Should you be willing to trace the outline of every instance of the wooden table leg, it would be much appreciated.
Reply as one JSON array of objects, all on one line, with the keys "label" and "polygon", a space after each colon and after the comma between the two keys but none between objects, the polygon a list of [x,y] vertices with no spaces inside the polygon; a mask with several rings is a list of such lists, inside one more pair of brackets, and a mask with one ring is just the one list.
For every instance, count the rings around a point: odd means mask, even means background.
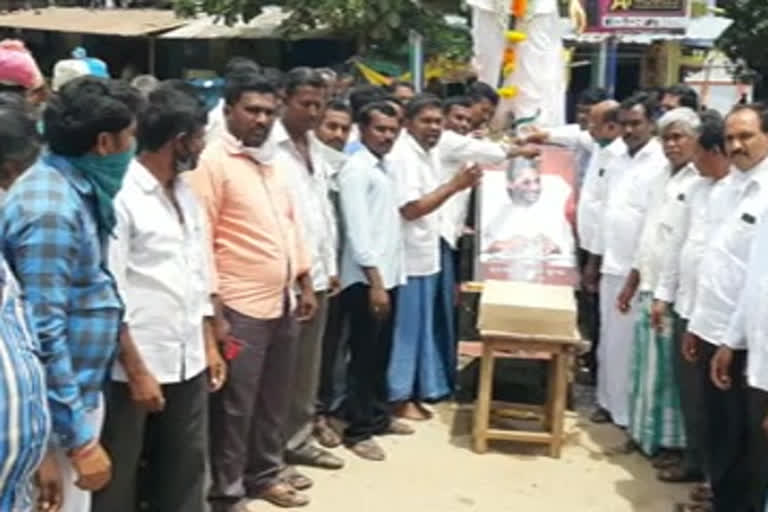
[{"label": "wooden table leg", "polygon": [[553,437],[550,447],[550,455],[555,458],[560,458],[563,441],[564,428],[564,418],[567,394],[567,366],[569,358],[566,353],[561,352],[553,355],[554,359],[554,394],[550,413],[552,418],[551,425],[551,433]]},{"label": "wooden table leg", "polygon": [[478,453],[483,453],[487,451],[487,432],[489,425],[492,396],[494,364],[494,344],[486,340],[483,345],[483,351],[481,359],[478,391],[475,406],[473,428],[473,442],[474,450]]}]

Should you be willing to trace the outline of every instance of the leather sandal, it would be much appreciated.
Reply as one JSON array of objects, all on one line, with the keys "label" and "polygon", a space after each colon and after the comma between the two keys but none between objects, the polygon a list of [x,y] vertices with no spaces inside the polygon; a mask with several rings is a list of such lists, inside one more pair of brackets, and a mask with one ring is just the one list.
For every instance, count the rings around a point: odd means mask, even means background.
[{"label": "leather sandal", "polygon": [[257,498],[268,502],[276,506],[284,508],[295,508],[307,506],[310,502],[309,498],[305,495],[299,492],[289,484],[281,482],[273,485],[269,487],[260,493]]}]

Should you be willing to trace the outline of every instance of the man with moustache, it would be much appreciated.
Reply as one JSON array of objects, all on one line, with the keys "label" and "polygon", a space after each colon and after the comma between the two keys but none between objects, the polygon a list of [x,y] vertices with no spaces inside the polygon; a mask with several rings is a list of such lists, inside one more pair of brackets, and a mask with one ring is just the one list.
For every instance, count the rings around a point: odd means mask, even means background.
[{"label": "man with moustache", "polygon": [[621,103],[618,117],[627,151],[611,160],[607,173],[609,181],[604,205],[598,221],[600,226],[598,247],[603,251],[600,266],[600,343],[598,353],[598,409],[591,418],[596,422],[613,421],[617,426],[626,427],[629,422],[631,352],[634,326],[634,312],[637,306],[637,300],[620,295],[631,270],[654,185],[665,168],[666,160],[659,142],[653,135],[655,126],[652,116],[656,109],[655,100],[640,92]]},{"label": "man with moustache", "polygon": [[673,233],[680,228],[682,221],[679,204],[698,177],[698,173],[692,161],[697,131],[700,121],[696,112],[686,107],[668,111],[658,122],[662,146],[668,162],[656,182],[651,185],[652,193],[641,237],[630,273],[620,296],[625,303],[637,296],[638,310],[630,313],[635,317],[634,342],[632,348],[631,400],[628,432],[632,447],[636,446],[648,456],[676,456],[685,445],[678,388],[672,365],[675,351],[673,317],[671,311],[661,316],[652,314],[653,296],[666,255],[671,248]]},{"label": "man with moustache", "polygon": [[[324,106],[325,82],[320,74],[309,68],[296,68],[285,75],[286,98],[281,119],[275,123],[271,139],[277,145],[275,164],[287,177],[294,195],[294,202],[302,230],[301,234],[309,247],[312,259],[311,273],[317,309],[312,319],[302,323],[299,338],[299,348],[296,352],[294,386],[285,433],[287,441],[286,462],[329,469],[341,469],[343,461],[331,453],[313,445],[312,432],[320,368],[323,335],[325,330],[329,297],[339,293],[337,262],[337,231],[335,214],[329,198],[330,169],[322,155],[319,141],[310,135],[318,122]],[[312,481],[292,468],[287,468],[281,475],[299,490],[312,486]]]},{"label": "man with moustache", "polygon": [[[346,355],[347,351],[341,319],[341,301],[339,295],[329,298],[326,328],[322,343],[322,353],[319,386],[317,396],[317,407],[314,428],[315,437],[321,445],[327,448],[335,448],[342,443],[341,437],[331,425],[330,419],[339,413],[346,387]],[[337,176],[349,157],[344,152],[352,127],[352,110],[347,104],[339,100],[331,100],[326,106],[320,121],[313,134],[319,143],[319,148],[331,174],[329,184],[331,201],[336,214],[338,237],[338,254],[341,258],[344,239]]]},{"label": "man with moustache", "polygon": [[398,288],[405,282],[404,249],[399,209],[397,180],[388,157],[400,128],[394,108],[384,100],[364,105],[357,113],[362,147],[353,154],[338,175],[341,209],[346,230],[341,266],[342,295],[341,300],[344,319],[349,323],[349,338],[350,354],[348,366],[349,384],[345,405],[345,412],[348,425],[344,432],[344,445],[365,460],[382,461],[387,457],[373,437],[388,434],[407,434],[413,431],[393,419],[387,399],[387,374],[392,344],[394,316],[396,312]]},{"label": "man with moustache", "polygon": [[[224,383],[227,369],[214,336],[212,295],[213,291],[203,212],[194,193],[179,175],[194,168],[204,145],[206,112],[197,99],[164,84],[150,94],[148,105],[139,118],[139,145],[144,149],[131,164],[116,202],[117,224],[109,254],[109,265],[127,309],[120,336],[120,351],[113,367],[102,441],[116,468],[112,483],[94,495],[93,512],[136,511],[140,495],[156,509],[201,512],[205,509],[205,472],[207,452],[208,391],[217,391]],[[141,457],[148,480],[138,478]],[[153,478],[174,475],[162,485],[156,485]]]},{"label": "man with moustache", "polygon": [[441,208],[449,198],[474,185],[479,179],[481,172],[476,165],[468,164],[451,178],[443,181],[436,148],[442,133],[443,114],[441,100],[431,95],[418,95],[406,106],[406,129],[393,150],[399,160],[398,175],[401,214],[404,221],[404,231],[407,283],[399,292],[399,307],[395,320],[395,338],[389,372],[390,401],[396,403],[395,415],[411,419],[426,419],[431,415],[421,404],[425,401],[436,401],[450,394],[453,369],[448,367],[454,360],[436,337],[435,311],[438,284],[440,280],[440,229],[443,212]]},{"label": "man with moustache", "polygon": [[595,104],[589,109],[587,121],[587,132],[575,131],[569,126],[536,133],[526,137],[526,141],[557,144],[588,154],[589,158],[581,185],[577,207],[578,260],[582,273],[582,288],[580,292],[579,309],[584,334],[591,342],[590,352],[585,356],[585,364],[592,382],[596,382],[598,365],[597,356],[600,340],[599,271],[603,252],[600,219],[607,198],[608,172],[612,160],[626,152],[626,146],[621,136],[621,127],[618,122],[619,104],[616,100],[606,100]]},{"label": "man with moustache", "polygon": [[[651,321],[654,325],[672,308],[675,314],[674,327],[674,365],[680,396],[686,439],[686,449],[680,466],[666,470],[666,481],[694,481],[699,482],[690,495],[700,501],[711,499],[711,491],[706,481],[705,451],[702,406],[702,388],[713,385],[709,377],[709,361],[683,351],[683,340],[693,308],[701,258],[708,246],[716,229],[724,222],[734,201],[731,197],[734,193],[734,174],[726,150],[724,121],[716,111],[704,114],[698,131],[693,161],[700,175],[691,186],[687,194],[678,198],[681,222],[673,232],[655,292]],[[695,510],[694,505],[680,504],[683,510]]]},{"label": "man with moustache", "polygon": [[713,385],[707,385],[702,390],[706,432],[705,447],[706,466],[714,497],[713,502],[715,512],[741,512],[750,510],[747,430],[747,389],[744,377],[747,355],[742,339],[729,338],[729,324],[737,309],[739,297],[746,283],[746,267],[752,242],[768,205],[768,116],[762,107],[754,105],[736,107],[726,118],[726,147],[733,165],[735,194],[730,196],[733,201],[727,207],[728,215],[716,230],[701,260],[695,303],[683,345],[690,358],[697,357],[710,361]]},{"label": "man with moustache", "polygon": [[[454,390],[456,363],[455,359],[457,339],[455,324],[457,316],[455,304],[456,277],[459,260],[459,242],[467,224],[472,190],[466,189],[449,198],[440,210],[441,218],[440,233],[441,279],[438,285],[438,296],[436,326],[438,344],[445,360],[449,378],[449,387]],[[466,164],[490,165],[502,163],[505,159],[520,156],[532,157],[538,154],[538,150],[532,147],[522,148],[515,146],[508,148],[497,142],[470,136],[472,124],[472,100],[468,97],[452,97],[443,103],[444,127],[437,149],[440,159],[441,180],[447,181],[457,175]]]},{"label": "man with moustache", "polygon": [[[242,498],[263,499],[282,507],[295,507],[307,505],[310,500],[278,476],[284,465],[285,423],[290,410],[300,321],[312,319],[316,305],[311,274],[311,256],[302,236],[300,220],[288,176],[273,165],[274,146],[266,144],[277,112],[279,100],[275,84],[253,72],[230,77],[225,87],[227,131],[204,150],[197,170],[190,177],[190,182],[206,207],[212,243],[215,273],[224,314],[231,327],[231,338],[225,340],[225,356],[229,361],[229,379],[211,401],[211,488],[209,496],[213,512],[233,512]],[[300,294],[297,302],[293,286],[298,286]]]}]

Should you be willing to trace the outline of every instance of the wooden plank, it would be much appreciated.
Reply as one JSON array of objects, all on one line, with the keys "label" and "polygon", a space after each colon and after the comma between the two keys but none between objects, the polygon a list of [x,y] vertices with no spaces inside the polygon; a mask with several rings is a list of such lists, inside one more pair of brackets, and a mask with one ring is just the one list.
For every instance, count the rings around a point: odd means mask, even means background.
[{"label": "wooden plank", "polygon": [[488,429],[487,434],[487,438],[493,440],[499,440],[514,441],[526,443],[546,444],[550,444],[552,440],[552,434],[545,432],[539,432],[499,429]]}]

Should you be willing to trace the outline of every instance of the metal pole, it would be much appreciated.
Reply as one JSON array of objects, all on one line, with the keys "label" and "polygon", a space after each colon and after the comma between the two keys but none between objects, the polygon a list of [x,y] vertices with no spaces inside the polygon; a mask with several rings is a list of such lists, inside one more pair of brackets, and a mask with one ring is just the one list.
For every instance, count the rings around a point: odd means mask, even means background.
[{"label": "metal pole", "polygon": [[595,75],[594,85],[601,88],[605,88],[606,84],[607,54],[608,56],[608,43],[607,39],[600,42],[597,57],[597,69]]},{"label": "metal pole", "polygon": [[150,75],[155,75],[156,61],[156,56],[155,47],[156,41],[154,36],[150,36],[148,42],[148,71]]},{"label": "metal pole", "polygon": [[617,41],[613,38],[611,38],[608,43],[608,48],[606,76],[606,88],[610,97],[615,97],[617,80],[618,57],[617,53],[618,47]]},{"label": "metal pole", "polygon": [[410,68],[413,84],[416,92],[418,93],[422,92],[424,84],[424,60],[423,37],[422,35],[415,31],[410,31],[409,38],[409,52]]}]

